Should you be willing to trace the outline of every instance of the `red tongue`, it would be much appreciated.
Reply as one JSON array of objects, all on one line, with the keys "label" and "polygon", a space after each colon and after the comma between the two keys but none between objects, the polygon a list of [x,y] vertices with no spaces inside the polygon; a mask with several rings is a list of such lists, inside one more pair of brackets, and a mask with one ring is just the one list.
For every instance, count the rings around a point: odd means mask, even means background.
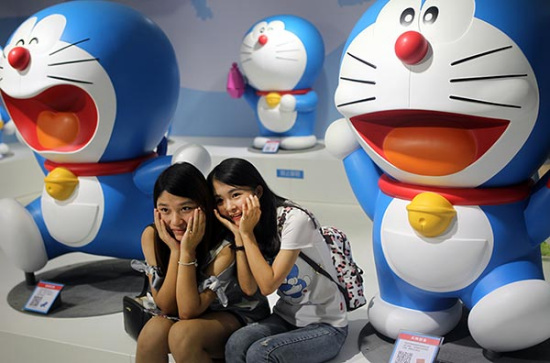
[{"label": "red tongue", "polygon": [[37,121],[37,134],[38,142],[45,148],[54,149],[72,145],[76,140],[79,133],[79,120],[76,114],[69,112],[60,112],[44,111],[39,114]]}]

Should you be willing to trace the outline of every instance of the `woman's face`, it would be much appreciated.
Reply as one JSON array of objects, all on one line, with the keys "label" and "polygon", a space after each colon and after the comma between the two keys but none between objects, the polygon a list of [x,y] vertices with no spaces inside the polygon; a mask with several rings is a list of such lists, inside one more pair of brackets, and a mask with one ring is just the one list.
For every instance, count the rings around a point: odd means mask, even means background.
[{"label": "woman's face", "polygon": [[248,197],[248,196],[256,194],[253,188],[242,186],[235,186],[226,184],[214,179],[213,183],[216,205],[218,211],[220,215],[230,220],[238,226],[239,226],[242,215],[242,207]]},{"label": "woman's face", "polygon": [[193,211],[199,206],[196,202],[189,198],[181,197],[172,194],[164,190],[160,195],[157,201],[156,209],[160,213],[160,217],[167,227],[173,234],[176,240],[181,241],[187,227],[189,219],[193,216]]}]

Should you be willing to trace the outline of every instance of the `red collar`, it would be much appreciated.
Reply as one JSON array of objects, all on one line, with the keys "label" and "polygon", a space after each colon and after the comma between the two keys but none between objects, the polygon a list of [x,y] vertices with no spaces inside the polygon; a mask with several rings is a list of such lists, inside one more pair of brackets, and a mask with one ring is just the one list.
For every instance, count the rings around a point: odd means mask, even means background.
[{"label": "red collar", "polygon": [[276,90],[260,91],[256,91],[257,96],[265,96],[269,94],[270,93],[277,93],[281,95],[290,94],[295,95],[302,95],[307,93],[311,91],[311,87],[306,89],[288,90]]},{"label": "red collar", "polygon": [[47,159],[44,164],[45,167],[49,172],[58,167],[63,167],[70,170],[73,173],[78,176],[101,176],[125,173],[134,171],[143,161],[155,157],[157,153],[153,153],[134,159],[112,162],[98,163],[57,163]]},{"label": "red collar", "polygon": [[378,185],[385,194],[402,199],[411,200],[417,195],[424,192],[433,192],[441,195],[454,205],[496,205],[517,202],[526,199],[529,195],[532,184],[530,181],[520,184],[514,186],[498,188],[443,188],[423,186],[404,183],[394,180],[384,174],[379,180]]}]

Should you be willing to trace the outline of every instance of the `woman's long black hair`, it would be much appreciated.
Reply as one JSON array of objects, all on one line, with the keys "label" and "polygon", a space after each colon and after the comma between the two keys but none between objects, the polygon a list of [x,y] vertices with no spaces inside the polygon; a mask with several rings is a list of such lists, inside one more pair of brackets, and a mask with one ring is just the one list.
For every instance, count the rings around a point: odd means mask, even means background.
[{"label": "woman's long black hair", "polygon": [[246,160],[238,158],[230,158],[224,160],[213,169],[208,175],[207,180],[214,195],[213,181],[216,180],[222,183],[236,187],[247,187],[255,190],[260,185],[263,191],[260,197],[261,216],[259,221],[254,230],[254,233],[260,249],[265,257],[272,258],[279,252],[280,246],[280,240],[277,229],[277,207],[288,204],[284,198],[276,194],[270,189],[261,175],[254,165]]},{"label": "woman's long black hair", "polygon": [[[155,209],[159,197],[164,191],[177,196],[190,199],[197,203],[205,214],[206,218],[206,225],[204,237],[198,246],[196,252],[199,268],[205,263],[208,251],[216,247],[221,240],[221,235],[223,228],[213,213],[215,206],[213,196],[204,176],[196,167],[189,163],[184,162],[171,165],[160,174],[154,185],[153,197]],[[169,260],[170,250],[166,244],[160,240],[155,230],[155,252],[158,266],[165,274],[167,270],[167,265]]]}]

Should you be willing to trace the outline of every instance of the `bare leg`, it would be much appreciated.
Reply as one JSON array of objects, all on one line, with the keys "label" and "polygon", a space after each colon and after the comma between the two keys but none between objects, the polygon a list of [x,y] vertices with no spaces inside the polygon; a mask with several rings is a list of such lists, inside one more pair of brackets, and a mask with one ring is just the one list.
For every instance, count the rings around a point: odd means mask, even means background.
[{"label": "bare leg", "polygon": [[136,359],[136,363],[164,363],[168,362],[169,347],[168,344],[168,337],[170,329],[174,324],[171,320],[160,317],[152,317],[143,328],[138,337],[137,344]]},{"label": "bare leg", "polygon": [[204,315],[197,319],[183,320],[175,323],[170,331],[168,339],[171,352],[176,362],[195,363],[212,362],[212,359],[223,359],[225,343],[231,334],[242,326],[237,318],[230,313],[222,312],[215,312]]}]

